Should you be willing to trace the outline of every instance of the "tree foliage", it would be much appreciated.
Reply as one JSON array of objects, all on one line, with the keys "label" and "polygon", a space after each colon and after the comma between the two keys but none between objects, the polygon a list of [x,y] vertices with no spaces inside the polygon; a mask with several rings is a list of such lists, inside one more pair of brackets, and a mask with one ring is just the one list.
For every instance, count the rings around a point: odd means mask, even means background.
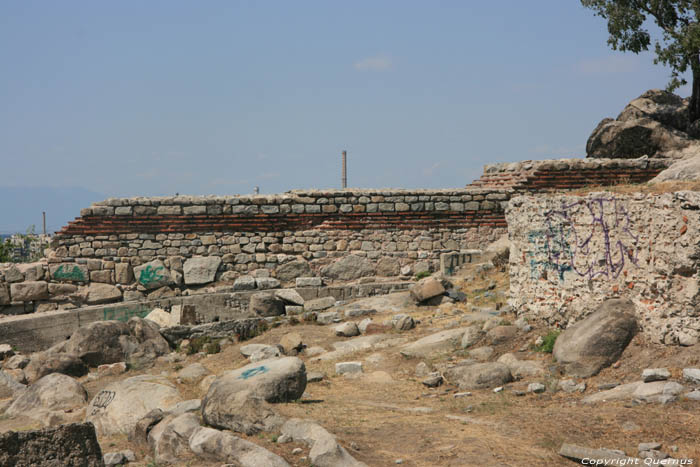
[{"label": "tree foliage", "polygon": [[700,0],[581,0],[582,5],[593,10],[595,14],[607,20],[609,36],[608,43],[614,50],[637,52],[648,50],[652,43],[652,38],[646,26],[647,19],[652,19],[661,30],[661,38],[653,41],[656,55],[654,63],[667,65],[671,70],[671,78],[667,88],[670,92],[687,83],[682,74],[689,70],[693,73],[693,94],[690,105],[691,121],[697,120],[700,114]]}]

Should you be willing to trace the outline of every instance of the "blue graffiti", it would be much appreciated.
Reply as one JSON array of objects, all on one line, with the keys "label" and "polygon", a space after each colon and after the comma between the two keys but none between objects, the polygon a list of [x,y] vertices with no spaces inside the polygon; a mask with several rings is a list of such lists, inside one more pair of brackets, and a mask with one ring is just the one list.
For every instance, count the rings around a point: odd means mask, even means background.
[{"label": "blue graffiti", "polygon": [[[566,272],[571,271],[590,280],[600,276],[608,278],[617,278],[623,270],[627,260],[637,266],[637,245],[640,238],[632,232],[632,222],[626,207],[616,199],[603,197],[577,201],[569,204],[563,204],[560,209],[551,210],[544,213],[546,229],[539,231],[531,231],[527,237],[531,247],[528,253],[531,277],[535,279],[545,277],[548,270],[554,271],[562,281]],[[594,248],[592,240],[595,236],[603,238],[603,245]]]},{"label": "blue graffiti", "polygon": [[242,379],[246,380],[254,376],[268,372],[268,368],[263,365],[258,367],[253,368],[246,370],[240,375],[238,379]]}]

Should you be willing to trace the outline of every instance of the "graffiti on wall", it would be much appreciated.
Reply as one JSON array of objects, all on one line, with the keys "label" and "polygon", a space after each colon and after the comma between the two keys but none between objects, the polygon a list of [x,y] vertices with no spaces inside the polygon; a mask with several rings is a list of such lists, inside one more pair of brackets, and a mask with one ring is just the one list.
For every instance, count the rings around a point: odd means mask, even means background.
[{"label": "graffiti on wall", "polygon": [[547,278],[549,271],[554,272],[561,281],[568,271],[591,280],[601,276],[610,279],[616,279],[628,264],[637,264],[637,245],[640,240],[633,227],[633,223],[623,202],[615,198],[597,197],[562,205],[560,209],[554,209],[544,213],[545,229],[528,232],[528,260],[532,279]]},{"label": "graffiti on wall", "polygon": [[56,280],[79,281],[86,281],[87,279],[84,272],[79,265],[64,264],[60,264],[53,272],[52,277]]},{"label": "graffiti on wall", "polygon": [[154,267],[155,266],[148,264],[144,269],[140,271],[139,278],[139,282],[143,285],[147,287],[152,284],[162,281],[166,277],[160,271],[164,269],[163,265]]}]

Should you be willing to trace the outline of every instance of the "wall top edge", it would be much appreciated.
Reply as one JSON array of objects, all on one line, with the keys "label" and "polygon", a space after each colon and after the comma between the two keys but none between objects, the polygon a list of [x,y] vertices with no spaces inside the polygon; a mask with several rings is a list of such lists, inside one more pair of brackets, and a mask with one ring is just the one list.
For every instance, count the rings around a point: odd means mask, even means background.
[{"label": "wall top edge", "polygon": [[582,169],[619,168],[642,169],[661,169],[666,168],[676,161],[671,159],[650,158],[646,156],[634,159],[585,158],[554,159],[544,160],[528,160],[516,162],[488,164],[484,166],[484,174],[492,174],[502,172],[516,172],[536,170],[559,170]]}]

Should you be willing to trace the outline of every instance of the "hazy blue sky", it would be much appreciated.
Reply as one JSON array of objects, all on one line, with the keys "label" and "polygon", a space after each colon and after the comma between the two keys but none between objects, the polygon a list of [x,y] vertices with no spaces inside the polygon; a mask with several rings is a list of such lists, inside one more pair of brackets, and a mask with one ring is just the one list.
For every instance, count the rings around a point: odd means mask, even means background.
[{"label": "hazy blue sky", "polygon": [[653,56],[616,53],[607,48],[605,23],[575,0],[429,1],[98,1],[0,1],[0,186],[31,186],[74,187],[110,196],[250,193],[257,184],[264,194],[300,188],[340,186],[340,150],[349,152],[349,187],[461,187],[480,175],[484,163],[585,155],[585,140],[601,118],[616,115],[628,101],[650,88],[665,87],[669,71],[652,64]]}]

